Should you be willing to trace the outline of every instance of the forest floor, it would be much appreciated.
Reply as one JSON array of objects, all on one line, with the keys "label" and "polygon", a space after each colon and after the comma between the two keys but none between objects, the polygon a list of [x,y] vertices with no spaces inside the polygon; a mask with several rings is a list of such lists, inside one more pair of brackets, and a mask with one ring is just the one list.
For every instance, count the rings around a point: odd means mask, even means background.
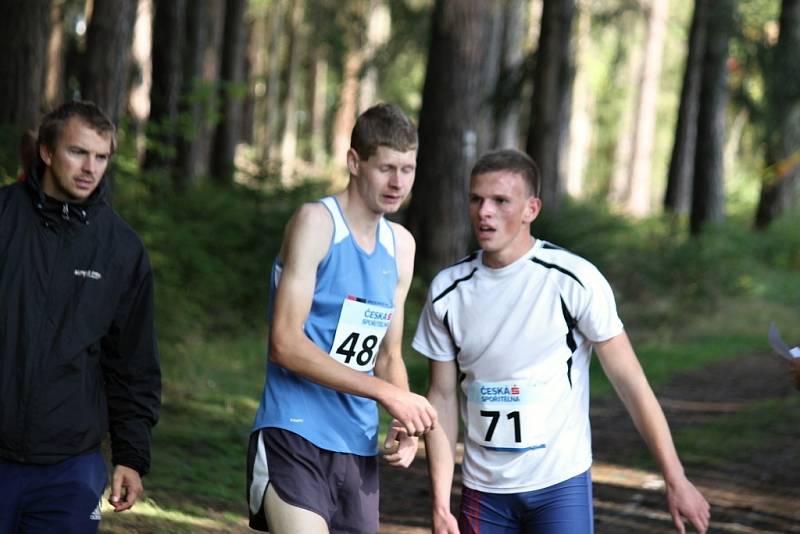
[{"label": "forest floor", "polygon": [[[800,429],[790,422],[798,419],[793,418],[789,421],[769,423],[759,428],[760,442],[751,453],[735,454],[729,458],[723,453],[709,461],[708,457],[682,457],[688,475],[711,503],[712,522],[710,533],[800,533]],[[592,469],[596,532],[600,534],[640,533],[657,534],[675,532],[663,498],[663,482],[655,470],[629,467],[632,459],[645,458],[644,446],[619,399],[612,395],[591,406],[595,464]],[[677,374],[656,391],[674,434],[712,426],[726,417],[766,401],[774,400],[778,402],[800,395],[793,387],[786,365],[772,354],[762,353],[742,358],[724,361],[696,370]],[[408,471],[383,467],[381,473],[381,534],[405,534],[430,532],[428,485],[423,447]],[[453,510],[457,512],[458,490],[458,483],[453,497]],[[763,440],[763,433],[770,434],[769,439]]]}]

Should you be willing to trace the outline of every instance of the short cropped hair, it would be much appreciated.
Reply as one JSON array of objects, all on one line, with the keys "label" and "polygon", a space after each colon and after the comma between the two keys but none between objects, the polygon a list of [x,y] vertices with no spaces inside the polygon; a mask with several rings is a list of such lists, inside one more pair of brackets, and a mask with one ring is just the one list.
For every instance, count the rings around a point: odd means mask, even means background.
[{"label": "short cropped hair", "polygon": [[72,100],[66,102],[43,117],[38,133],[38,147],[45,147],[54,151],[59,138],[69,119],[77,117],[86,122],[93,130],[102,135],[110,135],[111,141],[111,153],[116,150],[116,127],[109,117],[94,103],[89,101]]},{"label": "short cropped hair", "polygon": [[522,178],[530,194],[535,197],[539,198],[541,191],[541,181],[540,172],[536,164],[531,157],[520,151],[513,149],[501,149],[488,152],[482,155],[474,165],[470,176],[473,177],[488,173],[500,171],[509,171],[519,174]]},{"label": "short cropped hair", "polygon": [[357,119],[351,135],[351,147],[358,155],[360,159],[366,160],[376,153],[379,146],[384,146],[399,152],[405,152],[416,149],[418,145],[418,136],[416,126],[397,105],[382,103],[373,106],[362,113]]}]

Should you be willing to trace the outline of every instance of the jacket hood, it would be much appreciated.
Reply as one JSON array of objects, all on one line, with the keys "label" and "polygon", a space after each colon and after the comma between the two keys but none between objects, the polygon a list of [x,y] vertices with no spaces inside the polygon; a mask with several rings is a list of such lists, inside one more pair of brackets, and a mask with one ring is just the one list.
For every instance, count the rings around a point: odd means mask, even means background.
[{"label": "jacket hood", "polygon": [[35,207],[40,214],[46,226],[74,223],[88,225],[92,214],[98,206],[106,203],[107,182],[105,174],[101,179],[97,187],[85,202],[79,203],[74,203],[58,200],[44,193],[42,183],[46,167],[44,163],[38,157],[36,162],[29,171],[25,181]]}]

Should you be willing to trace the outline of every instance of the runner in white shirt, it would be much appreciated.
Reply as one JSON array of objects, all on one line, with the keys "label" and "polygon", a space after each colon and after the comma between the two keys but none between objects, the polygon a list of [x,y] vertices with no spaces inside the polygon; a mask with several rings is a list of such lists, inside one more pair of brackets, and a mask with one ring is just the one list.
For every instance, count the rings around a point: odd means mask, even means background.
[{"label": "runner in white shirt", "polygon": [[[429,399],[439,415],[440,424],[425,437],[432,484],[433,532],[538,532],[576,534],[593,532],[591,489],[591,437],[589,423],[589,363],[593,349],[664,474],[669,509],[678,532],[684,532],[684,518],[699,532],[706,532],[709,520],[709,504],[685,476],[662,411],[650,387],[618,317],[611,287],[591,263],[558,247],[530,236],[530,226],[541,210],[538,169],[529,157],[515,150],[499,150],[484,155],[473,168],[470,189],[470,218],[481,250],[439,273],[432,283],[412,346],[430,359]],[[449,508],[459,411],[465,426],[462,505],[458,521]]]}]

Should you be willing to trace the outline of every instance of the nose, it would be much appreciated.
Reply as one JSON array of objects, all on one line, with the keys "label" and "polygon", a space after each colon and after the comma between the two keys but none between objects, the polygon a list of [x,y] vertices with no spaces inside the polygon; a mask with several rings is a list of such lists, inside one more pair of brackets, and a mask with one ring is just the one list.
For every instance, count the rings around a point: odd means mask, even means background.
[{"label": "nose", "polygon": [[478,208],[477,212],[479,217],[483,218],[487,217],[492,214],[491,203],[484,199],[478,200]]},{"label": "nose", "polygon": [[82,167],[82,171],[88,174],[94,175],[96,171],[98,165],[94,157],[90,154],[84,158]]},{"label": "nose", "polygon": [[390,173],[388,183],[389,186],[394,189],[401,189],[405,180],[405,176],[403,172],[399,170],[395,170]]}]

